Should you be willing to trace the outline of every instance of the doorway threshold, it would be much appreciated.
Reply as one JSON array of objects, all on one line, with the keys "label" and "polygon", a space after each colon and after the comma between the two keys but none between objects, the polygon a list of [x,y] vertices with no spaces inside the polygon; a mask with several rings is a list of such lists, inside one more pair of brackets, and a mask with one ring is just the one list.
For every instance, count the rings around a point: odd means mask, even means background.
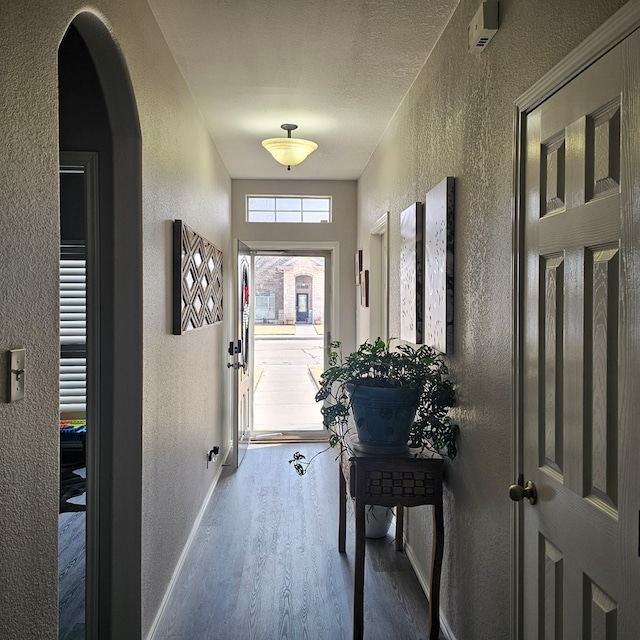
[{"label": "doorway threshold", "polygon": [[328,443],[328,439],[325,432],[316,431],[300,432],[272,431],[274,432],[253,433],[251,439],[251,443],[285,443],[308,442]]}]

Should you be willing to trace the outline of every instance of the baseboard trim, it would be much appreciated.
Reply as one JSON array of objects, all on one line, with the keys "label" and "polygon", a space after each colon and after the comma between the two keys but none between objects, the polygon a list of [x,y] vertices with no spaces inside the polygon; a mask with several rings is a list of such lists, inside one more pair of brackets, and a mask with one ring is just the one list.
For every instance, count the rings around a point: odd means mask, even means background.
[{"label": "baseboard trim", "polygon": [[[430,598],[429,577],[423,573],[422,569],[417,560],[417,557],[412,547],[405,539],[405,553],[428,600]],[[440,609],[440,621],[441,633],[445,638],[447,640],[456,640],[456,639],[446,619]]]},{"label": "baseboard trim", "polygon": [[223,469],[223,465],[219,465],[217,472],[199,510],[186,543],[182,551],[155,617],[148,634],[146,635],[147,640],[154,640],[158,631],[159,625],[173,591],[177,583],[177,580],[198,530],[199,526],[212,495],[221,475]]}]

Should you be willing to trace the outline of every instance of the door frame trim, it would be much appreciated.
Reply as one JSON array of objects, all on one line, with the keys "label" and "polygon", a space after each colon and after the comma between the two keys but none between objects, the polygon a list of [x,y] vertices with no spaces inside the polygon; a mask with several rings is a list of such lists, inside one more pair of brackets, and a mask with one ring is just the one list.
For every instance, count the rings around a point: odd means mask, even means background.
[{"label": "door frame trim", "polygon": [[[324,320],[325,332],[324,338],[325,344],[324,366],[326,367],[329,345],[333,340],[340,340],[338,306],[336,297],[340,291],[340,243],[336,241],[257,241],[243,240],[244,244],[249,247],[252,256],[267,255],[276,255],[315,256],[323,255],[329,259],[330,271],[330,277],[326,277],[326,263],[325,267],[325,316]],[[288,433],[280,437],[269,437],[268,442],[326,441],[325,429],[319,431],[307,432]],[[266,442],[253,434],[252,441],[259,442]]]},{"label": "door frame trim", "polygon": [[[72,24],[77,28],[89,51],[100,81],[111,128],[113,185],[110,190],[100,189],[99,200],[107,202],[100,210],[100,298],[103,309],[100,325],[100,419],[102,427],[98,447],[100,459],[100,512],[97,517],[99,564],[96,576],[87,575],[87,580],[94,581],[98,594],[87,598],[87,606],[96,608],[87,618],[87,638],[141,637],[143,625],[142,542],[143,519],[142,496],[143,350],[142,170],[141,135],[138,111],[127,64],[108,24],[93,10],[83,10],[72,19],[63,32]],[[105,306],[111,313],[104,313]]]},{"label": "door frame trim", "polygon": [[369,231],[370,273],[371,280],[370,299],[371,316],[369,322],[369,338],[374,339],[378,336],[386,340],[388,337],[389,315],[388,311],[389,303],[389,213],[387,210],[372,226]]},{"label": "door frame trim", "polygon": [[[512,251],[513,261],[513,343],[512,347],[514,368],[513,374],[512,413],[512,478],[516,479],[523,469],[523,411],[522,407],[523,375],[522,348],[523,344],[522,328],[524,320],[522,312],[524,289],[523,275],[524,253],[523,241],[524,237],[522,208],[525,200],[524,193],[522,143],[525,132],[525,119],[528,114],[640,27],[640,0],[630,0],[537,82],[517,99],[514,105]],[[511,638],[523,639],[523,554],[524,538],[522,509],[515,502],[512,508],[512,619]]]},{"label": "door frame trim", "polygon": [[85,467],[88,487],[85,516],[85,626],[87,630],[95,630],[100,602],[99,580],[100,556],[99,552],[101,504],[100,466],[101,462],[99,444],[101,435],[100,418],[100,390],[101,386],[99,365],[100,345],[100,294],[99,187],[99,153],[92,151],[72,151],[60,150],[59,155],[59,172],[75,168],[82,169],[84,177],[85,215],[86,307],[85,317],[88,329],[86,347],[87,376],[85,389],[86,405],[85,416],[90,428],[87,434]]}]

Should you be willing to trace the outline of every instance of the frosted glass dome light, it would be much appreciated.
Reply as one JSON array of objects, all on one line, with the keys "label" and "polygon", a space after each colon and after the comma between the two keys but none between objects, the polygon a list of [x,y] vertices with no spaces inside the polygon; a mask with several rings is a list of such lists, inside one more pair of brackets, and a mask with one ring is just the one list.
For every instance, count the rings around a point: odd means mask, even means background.
[{"label": "frosted glass dome light", "polygon": [[288,132],[287,138],[273,138],[262,140],[262,146],[269,151],[276,161],[285,166],[290,170],[290,166],[296,166],[302,162],[314,151],[319,147],[316,143],[308,140],[291,137],[291,131],[297,129],[297,125],[293,124],[284,124],[280,127]]}]

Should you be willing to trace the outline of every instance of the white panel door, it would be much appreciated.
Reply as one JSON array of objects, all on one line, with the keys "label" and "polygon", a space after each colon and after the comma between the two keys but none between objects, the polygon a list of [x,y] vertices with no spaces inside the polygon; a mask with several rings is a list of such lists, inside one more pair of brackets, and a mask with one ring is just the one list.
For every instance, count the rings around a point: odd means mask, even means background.
[{"label": "white panel door", "polygon": [[234,466],[239,466],[248,448],[252,433],[253,409],[252,358],[251,347],[253,343],[251,333],[253,292],[252,287],[252,259],[249,248],[238,240],[236,252],[236,262],[235,293],[236,297],[235,312],[235,338],[229,345],[229,355],[231,359],[227,366],[235,375],[233,412],[234,420]]},{"label": "white panel door", "polygon": [[640,189],[640,40],[637,31],[525,117],[523,145],[523,273],[521,321],[522,350],[523,478],[537,486],[537,504],[522,501],[523,519],[523,637],[528,640],[640,639],[640,559],[639,555],[640,469],[639,405],[640,343]]}]

